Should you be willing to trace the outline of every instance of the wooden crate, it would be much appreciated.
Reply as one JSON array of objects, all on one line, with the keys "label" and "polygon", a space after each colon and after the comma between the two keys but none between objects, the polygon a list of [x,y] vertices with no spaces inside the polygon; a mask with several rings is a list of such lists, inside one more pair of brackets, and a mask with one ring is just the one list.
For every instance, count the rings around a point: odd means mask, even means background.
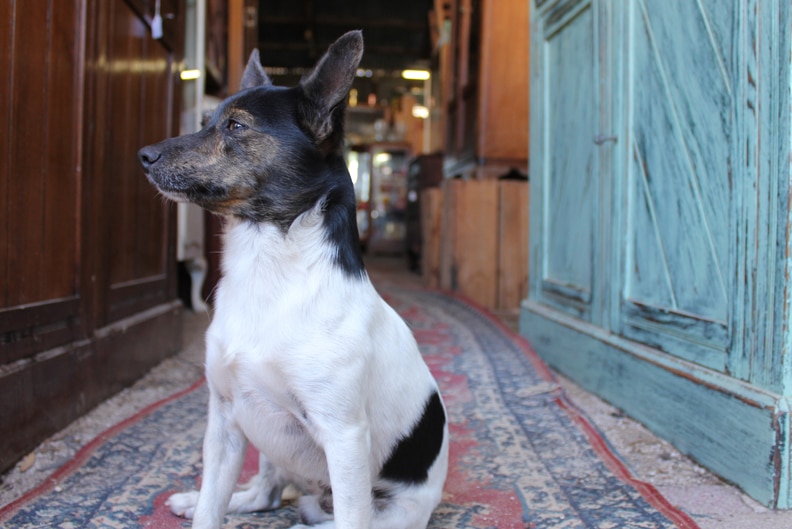
[{"label": "wooden crate", "polygon": [[423,234],[423,272],[428,286],[455,291],[490,309],[511,310],[519,308],[520,302],[527,294],[528,214],[528,183],[519,181],[488,180],[445,180],[441,188],[422,196]]},{"label": "wooden crate", "polygon": [[443,186],[444,194],[441,249],[441,287],[459,292],[486,307],[494,308],[497,302],[498,194],[498,182],[494,180],[447,180]]},{"label": "wooden crate", "polygon": [[527,296],[528,284],[528,252],[529,222],[528,215],[529,183],[522,181],[499,181],[499,256],[497,309],[505,310],[518,309],[522,300]]},{"label": "wooden crate", "polygon": [[440,187],[426,189],[420,192],[420,207],[422,240],[421,259],[421,270],[427,286],[437,289],[440,285],[441,234],[443,193]]}]

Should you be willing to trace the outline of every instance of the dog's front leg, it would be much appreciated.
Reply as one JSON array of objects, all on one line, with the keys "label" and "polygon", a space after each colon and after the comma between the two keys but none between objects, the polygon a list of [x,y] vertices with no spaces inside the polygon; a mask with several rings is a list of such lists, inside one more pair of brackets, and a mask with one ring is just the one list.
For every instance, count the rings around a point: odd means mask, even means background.
[{"label": "dog's front leg", "polygon": [[236,483],[239,477],[247,444],[245,436],[231,418],[231,403],[222,398],[210,385],[210,394],[207,426],[203,446],[203,466],[202,481],[194,516],[193,529],[216,529],[220,528]]},{"label": "dog's front leg", "polygon": [[334,432],[326,440],[324,444],[333,497],[333,506],[335,525],[336,529],[369,529],[371,525],[373,506],[371,476],[369,464],[370,442],[370,433],[367,425],[364,423],[348,425]]}]

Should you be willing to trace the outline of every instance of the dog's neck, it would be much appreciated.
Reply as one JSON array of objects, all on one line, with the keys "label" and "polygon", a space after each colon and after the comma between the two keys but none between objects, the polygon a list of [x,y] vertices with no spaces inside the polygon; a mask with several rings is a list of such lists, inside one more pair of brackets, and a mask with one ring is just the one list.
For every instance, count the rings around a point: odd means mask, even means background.
[{"label": "dog's neck", "polygon": [[285,233],[277,224],[266,222],[254,222],[233,217],[226,218],[222,267],[224,282],[234,283],[237,289],[265,285],[277,291],[278,286],[302,280],[309,276],[344,279],[355,281],[367,277],[360,261],[360,270],[351,273],[338,255],[345,253],[356,253],[358,249],[343,248],[350,243],[348,236],[333,236],[328,227],[327,214],[322,200],[313,207],[299,216]]}]

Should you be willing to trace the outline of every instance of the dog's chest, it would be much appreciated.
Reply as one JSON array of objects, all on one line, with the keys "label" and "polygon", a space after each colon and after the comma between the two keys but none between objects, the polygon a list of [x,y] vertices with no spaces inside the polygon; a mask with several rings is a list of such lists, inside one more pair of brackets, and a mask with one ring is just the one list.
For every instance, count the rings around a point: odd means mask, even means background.
[{"label": "dog's chest", "polygon": [[267,416],[288,422],[287,429],[295,431],[293,420],[305,414],[298,396],[306,384],[336,379],[356,350],[362,336],[367,336],[365,325],[375,293],[358,281],[348,280],[330,261],[330,255],[316,222],[298,222],[287,236],[266,226],[232,226],[225,239],[224,274],[216,294],[214,318],[207,334],[207,375],[213,386],[234,408],[239,418]]}]

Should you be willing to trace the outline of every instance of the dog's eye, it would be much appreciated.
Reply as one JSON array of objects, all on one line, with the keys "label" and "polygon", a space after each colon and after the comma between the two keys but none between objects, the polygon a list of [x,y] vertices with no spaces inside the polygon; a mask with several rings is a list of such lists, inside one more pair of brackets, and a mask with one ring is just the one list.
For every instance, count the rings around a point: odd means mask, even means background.
[{"label": "dog's eye", "polygon": [[228,130],[237,130],[241,129],[245,126],[244,125],[232,119],[229,119],[227,126]]}]

